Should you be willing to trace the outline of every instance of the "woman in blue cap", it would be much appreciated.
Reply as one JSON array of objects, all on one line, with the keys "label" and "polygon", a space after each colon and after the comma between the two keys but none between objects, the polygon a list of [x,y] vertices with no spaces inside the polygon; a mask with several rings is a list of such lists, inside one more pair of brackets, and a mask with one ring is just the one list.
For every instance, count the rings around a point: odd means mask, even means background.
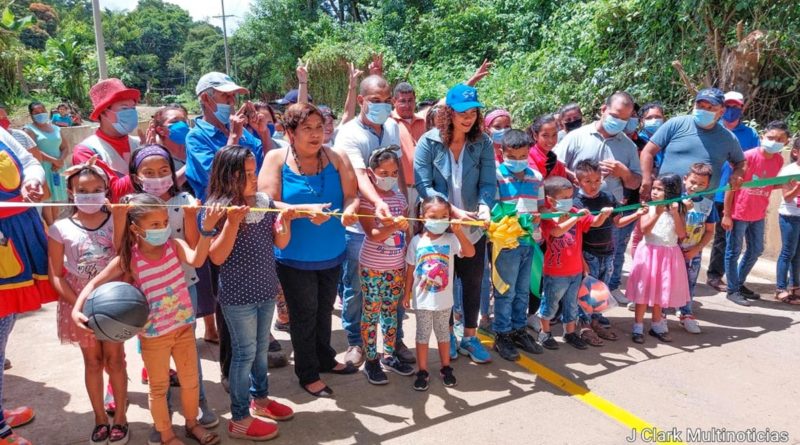
[{"label": "woman in blue cap", "polygon": [[[423,135],[416,148],[414,166],[416,188],[422,200],[436,194],[450,201],[452,217],[460,219],[489,221],[490,207],[496,192],[495,163],[491,138],[483,133],[481,126],[482,119],[480,109],[484,106],[479,102],[476,88],[460,83],[449,90],[446,97],[446,103],[437,113],[434,128]],[[463,285],[464,335],[459,344],[452,333],[452,317],[451,328],[450,355],[454,360],[459,353],[470,356],[477,363],[491,362],[491,356],[476,337],[480,300],[480,292],[484,269],[486,238],[483,228],[470,226],[464,230],[477,251],[473,257],[455,259],[455,273]]]}]

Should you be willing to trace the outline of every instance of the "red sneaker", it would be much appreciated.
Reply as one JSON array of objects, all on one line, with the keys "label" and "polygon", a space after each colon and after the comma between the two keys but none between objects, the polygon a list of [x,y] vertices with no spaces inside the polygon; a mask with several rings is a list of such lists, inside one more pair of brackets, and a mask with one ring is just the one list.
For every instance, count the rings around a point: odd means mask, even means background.
[{"label": "red sneaker", "polygon": [[240,439],[259,441],[264,441],[272,439],[278,435],[278,427],[274,424],[265,422],[258,419],[253,419],[252,423],[247,427],[240,423],[235,421],[229,421],[228,428],[228,433],[230,437]]},{"label": "red sneaker", "polygon": [[19,436],[15,433],[12,432],[11,434],[3,438],[0,438],[0,445],[32,445],[32,443],[26,439]]},{"label": "red sneaker", "polygon": [[291,419],[294,414],[293,410],[288,406],[281,404],[272,399],[266,407],[257,404],[255,400],[251,400],[250,410],[252,415],[262,417],[266,417],[275,420],[282,421]]},{"label": "red sneaker", "polygon": [[34,420],[35,413],[32,408],[23,406],[15,409],[3,410],[3,416],[8,426],[12,428],[12,429],[29,423]]}]

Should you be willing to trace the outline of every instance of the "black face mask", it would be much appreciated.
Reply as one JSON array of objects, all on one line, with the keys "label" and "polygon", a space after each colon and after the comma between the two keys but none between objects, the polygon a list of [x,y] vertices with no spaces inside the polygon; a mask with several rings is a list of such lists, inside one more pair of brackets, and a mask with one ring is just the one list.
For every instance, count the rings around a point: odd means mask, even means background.
[{"label": "black face mask", "polygon": [[567,132],[569,132],[578,128],[582,126],[582,119],[578,119],[573,121],[564,123]]}]

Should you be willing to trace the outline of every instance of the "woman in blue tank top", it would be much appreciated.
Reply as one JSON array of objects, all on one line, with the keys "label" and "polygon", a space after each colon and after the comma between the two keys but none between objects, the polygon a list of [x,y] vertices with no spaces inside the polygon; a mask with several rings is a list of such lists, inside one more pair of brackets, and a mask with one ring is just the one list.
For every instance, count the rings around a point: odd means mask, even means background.
[{"label": "woman in blue tank top", "polygon": [[295,372],[299,379],[301,387],[314,396],[331,396],[333,392],[320,378],[321,371],[347,375],[358,371],[350,364],[340,364],[335,359],[336,352],[330,345],[332,311],[342,264],[345,257],[345,226],[356,223],[355,214],[358,208],[357,187],[355,173],[347,158],[322,145],[324,138],[323,126],[324,118],[317,108],[309,104],[295,104],[285,112],[284,123],[291,145],[287,148],[272,149],[267,155],[259,175],[259,191],[268,193],[274,200],[315,211],[328,209],[345,213],[340,219],[320,214],[291,221],[292,239],[285,248],[275,252],[277,273],[284,291],[289,312],[291,341],[295,352]]}]

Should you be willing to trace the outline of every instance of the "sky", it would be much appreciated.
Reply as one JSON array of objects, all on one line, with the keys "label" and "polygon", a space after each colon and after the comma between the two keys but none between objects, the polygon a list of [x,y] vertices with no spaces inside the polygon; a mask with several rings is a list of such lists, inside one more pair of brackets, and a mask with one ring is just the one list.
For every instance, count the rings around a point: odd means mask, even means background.
[{"label": "sky", "polygon": [[[222,24],[221,19],[211,17],[221,15],[221,5],[220,0],[165,0],[165,2],[176,4],[189,12],[192,17],[195,21],[206,21],[221,28]],[[234,15],[237,17],[229,17],[227,20],[228,35],[232,34],[244,18],[250,7],[251,0],[224,0],[226,15]],[[139,0],[100,0],[100,4],[101,8],[107,8],[113,10],[131,10],[135,8]]]}]

